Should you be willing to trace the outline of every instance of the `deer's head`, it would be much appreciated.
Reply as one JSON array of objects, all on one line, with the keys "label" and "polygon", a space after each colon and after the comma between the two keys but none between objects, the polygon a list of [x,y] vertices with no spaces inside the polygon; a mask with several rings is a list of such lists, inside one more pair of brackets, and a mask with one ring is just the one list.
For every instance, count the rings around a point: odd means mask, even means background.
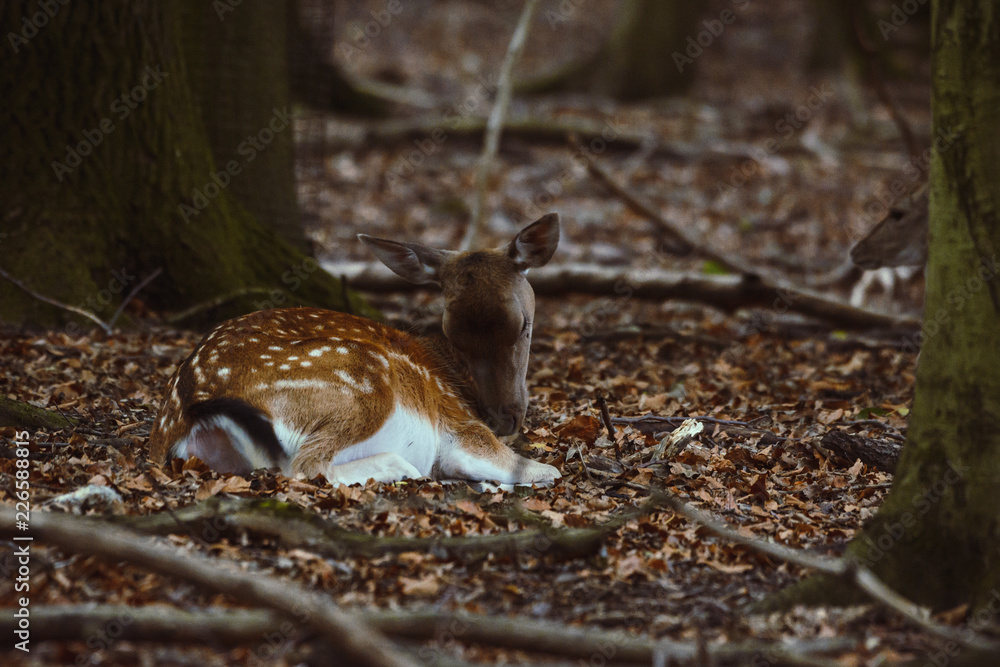
[{"label": "deer's head", "polygon": [[526,375],[535,305],[533,291],[526,278],[528,269],[546,264],[555,252],[560,234],[558,215],[553,213],[544,216],[526,227],[507,245],[491,249],[462,252],[444,250],[413,243],[396,242],[359,234],[359,238],[395,273],[416,284],[433,283],[441,286],[445,300],[445,310],[442,323],[445,336],[469,365],[478,390],[480,412],[497,435],[509,435],[520,429],[527,407]]}]

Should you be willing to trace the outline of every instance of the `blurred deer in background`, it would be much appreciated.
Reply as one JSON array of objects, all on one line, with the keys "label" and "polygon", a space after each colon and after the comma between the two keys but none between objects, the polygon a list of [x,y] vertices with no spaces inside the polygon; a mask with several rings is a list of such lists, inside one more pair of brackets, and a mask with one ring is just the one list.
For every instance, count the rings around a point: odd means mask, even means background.
[{"label": "blurred deer in background", "polygon": [[[384,482],[427,476],[528,484],[558,479],[558,469],[517,455],[496,438],[518,432],[527,409],[526,375],[535,303],[525,273],[550,261],[560,236],[558,215],[549,213],[524,229],[504,248],[458,252],[358,235],[386,266],[410,282],[439,284],[444,294],[443,336],[416,337],[364,318],[313,308],[290,308],[257,312],[220,324],[203,339],[170,380],[167,395],[148,442],[153,460],[196,456],[216,471],[242,474],[261,467],[279,467],[285,474],[324,475],[331,483]],[[480,422],[477,409],[493,427]]]},{"label": "blurred deer in background", "polygon": [[915,189],[895,202],[884,217],[861,239],[851,248],[850,255],[853,263],[866,271],[851,293],[850,302],[857,307],[866,301],[866,295],[877,281],[890,296],[895,290],[897,278],[907,280],[918,272],[927,261],[928,241],[929,183],[924,182]]}]

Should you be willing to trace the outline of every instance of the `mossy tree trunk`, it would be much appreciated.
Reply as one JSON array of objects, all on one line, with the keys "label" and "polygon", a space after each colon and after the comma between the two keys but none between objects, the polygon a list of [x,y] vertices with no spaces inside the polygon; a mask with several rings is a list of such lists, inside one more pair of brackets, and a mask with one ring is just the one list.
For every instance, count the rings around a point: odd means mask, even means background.
[{"label": "mossy tree trunk", "polygon": [[[933,135],[956,137],[951,145],[936,144],[931,165],[930,237],[925,310],[915,399],[906,443],[892,489],[879,513],[849,546],[849,554],[874,570],[888,585],[921,604],[942,610],[968,601],[974,608],[987,602],[1000,588],[1000,349],[1000,159],[1000,127],[996,115],[1000,105],[1000,6],[990,0],[938,0],[933,7]],[[779,601],[829,601],[831,592],[842,588],[815,578],[792,590]]]},{"label": "mossy tree trunk", "polygon": [[[717,17],[697,23],[704,10],[699,2],[664,2],[660,0],[628,0],[622,7],[616,26],[604,47],[591,57],[549,75],[519,83],[517,91],[525,93],[540,93],[558,90],[576,90],[599,93],[625,100],[635,100],[683,93],[692,83],[695,62],[736,19],[735,9],[727,8]],[[559,21],[557,10],[549,12],[550,23]]]},{"label": "mossy tree trunk", "polygon": [[[232,179],[230,190],[248,212],[298,248],[305,250],[308,246],[298,213],[294,179],[294,145],[291,127],[272,133],[270,124],[275,115],[290,112],[289,78],[288,13],[285,3],[262,0],[247,0],[240,4],[187,1],[180,3],[181,38],[195,100],[206,128],[215,163],[223,166],[233,159],[244,166],[241,177]],[[255,137],[262,150],[257,150],[250,137]],[[261,133],[270,143],[262,144]]]},{"label": "mossy tree trunk", "polygon": [[[159,310],[173,311],[252,287],[260,292],[231,300],[207,314],[217,319],[264,306],[309,303],[342,309],[344,296],[338,282],[252,215],[235,194],[235,180],[248,179],[240,188],[265,187],[255,181],[264,171],[248,170],[245,157],[217,164],[191,87],[191,64],[186,60],[179,5],[143,0],[112,6],[101,3],[54,3],[52,16],[40,14],[39,3],[22,0],[0,5],[4,34],[15,33],[0,81],[0,99],[8,108],[0,128],[0,144],[7,153],[0,185],[0,265],[40,293],[108,316],[129,290],[158,268],[164,272],[141,293],[146,303]],[[0,279],[0,319],[9,323],[60,325],[74,316],[44,304]],[[260,122],[274,134],[291,135],[290,117],[281,115]],[[257,159],[269,158],[264,136],[258,135]],[[245,2],[235,7],[236,12],[260,11],[259,3]],[[247,47],[265,48],[273,42],[246,42]]]}]

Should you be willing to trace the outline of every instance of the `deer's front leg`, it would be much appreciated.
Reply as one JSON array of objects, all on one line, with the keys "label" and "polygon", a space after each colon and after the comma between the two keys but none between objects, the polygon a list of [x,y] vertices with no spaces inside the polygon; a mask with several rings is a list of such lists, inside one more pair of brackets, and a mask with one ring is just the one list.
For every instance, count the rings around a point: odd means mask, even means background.
[{"label": "deer's front leg", "polygon": [[453,441],[443,446],[438,465],[441,477],[452,477],[480,481],[487,480],[510,484],[550,483],[561,476],[559,470],[553,466],[534,461],[516,454],[502,443],[483,424],[474,424],[455,435]]},{"label": "deer's front leg", "polygon": [[365,484],[369,479],[373,479],[377,482],[388,483],[399,481],[405,479],[415,479],[423,476],[416,467],[397,454],[389,452],[377,454],[346,463],[329,465],[325,473],[328,481],[333,485],[343,484],[348,486],[356,483]]}]

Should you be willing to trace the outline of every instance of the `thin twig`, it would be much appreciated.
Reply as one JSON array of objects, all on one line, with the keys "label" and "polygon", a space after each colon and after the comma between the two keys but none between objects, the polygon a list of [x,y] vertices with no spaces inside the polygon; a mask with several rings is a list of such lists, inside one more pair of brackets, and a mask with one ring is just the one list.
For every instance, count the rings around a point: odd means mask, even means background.
[{"label": "thin twig", "polygon": [[485,216],[486,191],[489,177],[499,146],[500,136],[509,105],[513,87],[512,71],[523,50],[534,14],[540,0],[526,0],[523,10],[514,31],[500,70],[498,84],[498,95],[487,122],[484,146],[477,168],[474,199],[468,228],[460,246],[462,250],[471,250],[479,237]]},{"label": "thin twig", "polygon": [[162,267],[159,267],[144,279],[134,288],[128,294],[119,305],[112,317],[108,322],[109,326],[113,327],[115,323],[127,305],[138,293],[142,289],[163,272]]},{"label": "thin twig", "polygon": [[66,311],[79,315],[96,323],[105,333],[110,335],[112,331],[111,327],[92,312],[85,309],[70,305],[38,293],[0,267],[0,275],[7,280],[36,299]]},{"label": "thin twig", "polygon": [[609,438],[614,445],[616,460],[621,460],[621,456],[620,445],[615,437],[616,433],[609,411],[606,397],[603,392],[599,390],[597,396],[597,401],[603,423],[608,433]]},{"label": "thin twig", "polygon": [[261,287],[248,287],[246,288],[240,288],[231,292],[200,303],[193,306],[178,313],[173,314],[165,319],[170,324],[176,324],[192,317],[200,313],[222,305],[238,298],[255,294],[260,294],[271,295],[272,289]]}]

